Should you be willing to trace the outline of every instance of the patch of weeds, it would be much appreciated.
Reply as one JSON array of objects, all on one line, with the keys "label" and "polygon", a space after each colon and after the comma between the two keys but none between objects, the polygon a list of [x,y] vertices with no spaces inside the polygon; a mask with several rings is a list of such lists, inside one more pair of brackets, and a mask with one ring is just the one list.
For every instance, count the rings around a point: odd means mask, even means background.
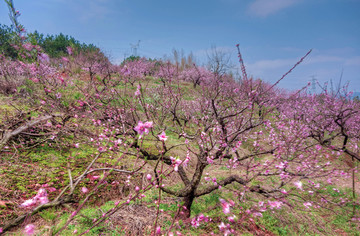
[{"label": "patch of weeds", "polygon": [[35,117],[33,118],[39,117],[39,113],[35,111],[31,111],[30,113],[30,117]]},{"label": "patch of weeds", "polygon": [[[160,203],[160,209],[164,211],[165,212],[170,212],[172,218],[173,217],[174,217],[178,209],[178,204],[176,201],[175,203],[169,204],[164,203]],[[170,224],[169,225],[170,227]]]},{"label": "patch of weeds", "polygon": [[154,201],[158,199],[158,191],[155,190],[157,189],[152,189],[148,191],[147,191],[144,198],[141,200],[146,202],[149,203],[154,203],[150,205],[153,205],[155,206],[155,204],[154,202],[156,202]]},{"label": "patch of weeds", "polygon": [[360,235],[359,231],[358,231],[357,227],[359,227],[356,223],[351,221],[351,216],[349,215],[350,211],[345,209],[341,209],[343,210],[337,214],[331,223],[337,227],[338,228],[343,230],[351,235]]},{"label": "patch of weeds", "polygon": [[283,227],[280,226],[280,224],[279,220],[275,218],[271,212],[268,211],[263,213],[263,217],[259,219],[259,220],[263,226],[264,225],[266,229],[271,231],[280,235],[284,235],[285,236],[290,234],[289,230],[287,226]]},{"label": "patch of weeds", "polygon": [[[68,236],[74,235],[74,233],[75,229],[78,233],[83,232],[90,228],[92,225],[92,220],[91,218],[87,219],[78,215],[76,217],[75,215],[75,220],[70,224],[68,226],[65,230],[61,232],[61,235]],[[54,228],[53,234],[54,234],[58,233],[61,228],[65,225],[68,219],[69,215],[70,214],[66,213],[61,216],[59,221],[57,225]],[[90,231],[87,235],[100,235],[101,232],[103,227],[96,227]]]},{"label": "patch of weeds", "polygon": [[330,185],[326,187],[326,191],[330,196],[335,197],[340,197],[338,196],[343,195],[343,193],[334,186]]},{"label": "patch of weeds", "polygon": [[144,142],[142,145],[143,148],[150,153],[155,155],[159,154],[159,150],[160,150],[155,144],[154,146],[154,142]]},{"label": "patch of weeds", "polygon": [[[74,235],[75,229],[79,233],[83,232],[87,230],[93,226],[94,219],[98,219],[102,217],[102,214],[106,212],[114,207],[114,201],[109,201],[99,208],[100,207],[88,207],[81,210],[79,214],[75,216],[73,223],[68,226],[61,234],[66,236]],[[86,235],[91,235],[95,236],[100,235],[126,235],[124,234],[118,233],[122,231],[120,229],[108,231],[106,223],[102,223],[89,231]],[[60,217],[59,222],[56,227],[55,233],[64,226],[70,214],[66,213]]]},{"label": "patch of weeds", "polygon": [[44,219],[48,221],[52,221],[56,219],[57,218],[57,214],[55,210],[56,209],[50,209],[43,211],[38,214]]},{"label": "patch of weeds", "polygon": [[215,191],[211,193],[195,199],[194,202],[191,207],[192,217],[201,213],[204,212],[210,208],[208,207],[214,206],[219,203],[219,199],[221,195],[216,191]]},{"label": "patch of weeds", "polygon": [[218,169],[221,170],[227,170],[225,171],[229,170],[229,168],[225,166],[222,166]]},{"label": "patch of weeds", "polygon": [[59,222],[57,224],[54,228],[54,232],[53,230],[54,234],[55,234],[65,225],[70,214],[69,213],[65,213],[63,214],[59,217],[57,218],[59,218]]}]

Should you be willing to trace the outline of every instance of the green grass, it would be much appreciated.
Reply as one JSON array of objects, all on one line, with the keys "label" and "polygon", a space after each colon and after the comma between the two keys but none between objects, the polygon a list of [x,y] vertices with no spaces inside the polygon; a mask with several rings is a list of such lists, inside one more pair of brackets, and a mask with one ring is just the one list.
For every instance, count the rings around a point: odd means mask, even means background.
[{"label": "green grass", "polygon": [[[288,226],[285,226],[283,227],[279,225],[280,223],[278,219],[274,217],[272,213],[270,212],[264,212],[263,215],[263,217],[259,219],[259,222],[268,230],[279,235],[289,235],[289,231]],[[290,215],[289,217],[291,217]]]},{"label": "green grass", "polygon": [[[210,206],[211,207],[212,207],[219,203],[219,198],[221,198],[221,193],[220,195],[219,191],[214,191],[211,193],[195,199],[191,209],[192,211],[192,217],[208,210]],[[214,211],[217,211],[221,208],[218,209]]]},{"label": "green grass", "polygon": [[[99,207],[87,207],[81,210],[80,213],[75,216],[74,219],[65,230],[61,232],[61,235],[67,236],[74,235],[75,229],[79,233],[87,230],[93,226],[93,220],[101,218],[103,213],[113,208],[114,206],[114,201],[110,201]],[[122,231],[118,227],[118,231],[110,230],[107,222],[99,224],[101,225],[95,227],[89,231],[86,235],[126,235],[124,234],[118,233]],[[54,233],[58,232],[66,223],[70,215],[69,213],[63,213],[60,217],[57,223],[53,228]]]},{"label": "green grass", "polygon": [[40,216],[47,221],[51,221],[55,220],[58,216],[58,211],[57,213],[55,209],[48,209],[46,210],[45,210],[39,213]]}]

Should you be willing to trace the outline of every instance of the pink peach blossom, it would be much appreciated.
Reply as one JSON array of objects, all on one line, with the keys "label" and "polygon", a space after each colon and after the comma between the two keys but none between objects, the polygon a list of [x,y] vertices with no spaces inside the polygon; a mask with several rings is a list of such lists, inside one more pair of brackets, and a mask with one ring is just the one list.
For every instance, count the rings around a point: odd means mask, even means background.
[{"label": "pink peach blossom", "polygon": [[29,224],[25,226],[24,231],[26,235],[30,236],[34,234],[35,226],[36,225],[30,224]]}]

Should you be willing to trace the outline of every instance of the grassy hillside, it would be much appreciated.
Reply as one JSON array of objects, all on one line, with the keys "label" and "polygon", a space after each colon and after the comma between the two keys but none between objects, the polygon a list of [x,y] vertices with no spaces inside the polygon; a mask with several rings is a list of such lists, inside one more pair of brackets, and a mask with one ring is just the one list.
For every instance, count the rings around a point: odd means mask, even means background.
[{"label": "grassy hillside", "polygon": [[[161,235],[169,230],[186,235],[231,234],[240,235],[358,235],[359,223],[352,211],[354,203],[345,199],[352,199],[351,176],[346,174],[355,164],[345,155],[327,151],[313,153],[305,152],[300,148],[311,149],[316,145],[316,140],[310,138],[304,143],[294,139],[300,132],[302,121],[294,126],[291,119],[284,118],[274,106],[270,97],[276,95],[276,90],[271,90],[272,94],[260,92],[264,85],[250,79],[247,83],[235,83],[229,78],[210,77],[204,79],[200,85],[195,85],[190,81],[180,79],[172,69],[160,67],[154,75],[132,78],[131,72],[120,69],[108,78],[106,74],[77,70],[69,66],[70,73],[61,75],[65,82],[56,78],[56,73],[51,76],[43,75],[39,83],[25,78],[16,93],[1,95],[2,132],[13,131],[47,115],[51,117],[23,130],[6,141],[1,153],[0,189],[1,201],[1,227],[5,227],[18,216],[33,211],[35,206],[19,207],[25,200],[34,197],[41,188],[46,189],[50,203],[62,199],[53,206],[47,206],[32,215],[27,215],[10,230],[9,235],[20,235],[25,225],[34,224],[36,235],[51,235],[61,231],[61,236],[84,232],[90,228],[89,235],[110,235],[151,234],[156,219],[157,226],[161,226]],[[192,200],[190,217],[181,217],[183,200],[181,193],[188,186],[179,173],[185,173],[188,177],[196,175],[204,151],[211,159],[206,162],[198,187],[209,192]],[[297,150],[288,149],[282,158],[276,157],[277,150],[287,147],[283,144],[275,149],[273,139],[284,143],[283,135],[296,135],[287,141]],[[161,166],[158,182],[169,188],[160,193],[155,182],[151,185],[145,175],[150,174],[154,182],[154,169]],[[135,132],[139,121],[154,121],[151,128],[142,133]],[[287,179],[281,178],[278,166],[285,161],[292,176]],[[317,165],[331,159],[331,166],[324,166],[318,174],[310,161],[315,155]],[[286,129],[272,129],[270,123],[282,122]],[[242,178],[243,183],[236,180],[229,184],[223,182],[235,175]],[[264,169],[256,167],[267,164],[274,167],[267,176]],[[231,213],[224,214],[224,205],[221,198],[230,204]],[[305,187],[300,192],[293,183],[301,179]],[[303,161],[309,162],[308,170],[298,169]],[[314,180],[323,187],[315,190],[311,184]],[[164,130],[167,140],[161,141],[158,135]],[[308,155],[309,160],[298,160],[299,155]],[[274,201],[280,201],[282,206],[271,206]],[[84,173],[83,179],[76,185],[76,179]],[[354,177],[356,185],[360,179],[356,172]],[[170,157],[181,159],[178,165]],[[174,171],[174,167],[182,166],[181,171]],[[281,195],[279,185],[287,193]],[[169,73],[159,77],[159,71]],[[358,204],[355,208],[355,214],[359,214]],[[337,179],[330,184],[328,178]],[[183,164],[188,156],[190,162]],[[109,174],[108,169],[116,170]]]}]

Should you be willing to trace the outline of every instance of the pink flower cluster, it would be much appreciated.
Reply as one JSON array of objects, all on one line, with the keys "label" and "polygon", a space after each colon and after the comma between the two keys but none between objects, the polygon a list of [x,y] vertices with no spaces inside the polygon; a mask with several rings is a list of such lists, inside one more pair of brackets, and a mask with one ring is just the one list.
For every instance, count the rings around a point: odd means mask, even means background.
[{"label": "pink flower cluster", "polygon": [[142,121],[139,121],[137,126],[133,129],[141,136],[138,138],[141,138],[144,133],[147,134],[149,133],[150,128],[154,127],[153,126],[153,122],[147,122],[143,123]]},{"label": "pink flower cluster", "polygon": [[224,224],[224,222],[221,222],[220,226],[219,224],[218,226],[220,231],[222,231],[224,235],[225,236],[232,234],[234,231],[235,230],[231,229],[230,224]]},{"label": "pink flower cluster", "polygon": [[308,209],[310,209],[310,208],[312,205],[312,203],[310,202],[306,202],[302,204]]},{"label": "pink flower cluster", "polygon": [[223,199],[219,199],[223,210],[224,215],[225,214],[229,214],[230,212],[230,204],[226,201]]},{"label": "pink flower cluster", "polygon": [[25,235],[26,235],[30,236],[34,234],[35,226],[36,225],[30,224],[29,224],[25,226],[24,231]]},{"label": "pink flower cluster", "polygon": [[208,222],[212,219],[210,219],[206,216],[205,216],[202,214],[198,215],[200,216],[194,217],[191,221],[191,223],[192,227],[196,228],[199,227],[201,222]]},{"label": "pink flower cluster", "polygon": [[45,204],[49,202],[47,195],[47,193],[45,189],[41,188],[36,195],[36,196],[30,199],[25,201],[25,202],[20,205],[20,207],[30,207],[35,206],[39,204]]},{"label": "pink flower cluster", "polygon": [[297,181],[299,182],[295,182],[294,184],[298,189],[302,190],[302,187],[303,185],[301,181]]},{"label": "pink flower cluster", "polygon": [[166,133],[164,131],[159,135],[158,136],[159,140],[162,141],[166,141],[168,137],[167,135],[166,137]]},{"label": "pink flower cluster", "polygon": [[73,51],[72,47],[69,46],[65,49],[67,49],[67,53],[70,55],[74,54],[73,53]]},{"label": "pink flower cluster", "polygon": [[282,206],[282,202],[278,201],[268,201],[268,202],[270,209],[280,209]]},{"label": "pink flower cluster", "polygon": [[88,188],[84,187],[82,187],[81,191],[83,191],[81,192],[85,194],[89,192]]},{"label": "pink flower cluster", "polygon": [[177,172],[178,170],[179,164],[180,166],[182,162],[179,158],[175,158],[171,156],[170,157],[170,158],[172,162],[172,166],[173,166],[175,171]]},{"label": "pink flower cluster", "polygon": [[137,97],[141,95],[141,90],[140,92],[141,86],[139,85],[138,84],[136,92],[133,94]]}]

